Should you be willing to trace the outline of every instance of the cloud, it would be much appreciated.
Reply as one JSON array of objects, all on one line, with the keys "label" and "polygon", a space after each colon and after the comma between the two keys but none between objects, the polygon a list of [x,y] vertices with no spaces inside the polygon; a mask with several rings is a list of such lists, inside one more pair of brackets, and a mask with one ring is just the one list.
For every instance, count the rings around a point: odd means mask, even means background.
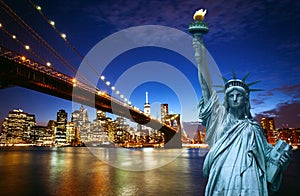
[{"label": "cloud", "polygon": [[300,84],[297,84],[291,85],[286,84],[278,88],[273,89],[274,91],[278,91],[289,96],[293,98],[297,98],[296,99],[300,98]]},{"label": "cloud", "polygon": [[[261,1],[253,2],[245,4],[238,1],[224,1],[213,4],[206,2],[204,2],[200,5],[198,1],[129,1],[116,0],[113,4],[101,1],[101,2],[91,4],[82,8],[84,12],[89,14],[92,19],[100,23],[106,23],[111,25],[113,31],[115,31],[134,26],[143,25],[163,25],[180,29],[180,30],[187,31],[188,24],[193,21],[193,13],[200,8],[208,9],[207,20],[212,30],[209,36],[215,39],[223,39],[227,41],[243,34],[243,38],[249,29],[254,29],[258,26],[263,7]],[[257,10],[254,13],[253,10]]]},{"label": "cloud", "polygon": [[251,102],[255,105],[260,105],[265,103],[263,99],[251,99]]},{"label": "cloud", "polygon": [[281,126],[284,124],[288,124],[290,128],[291,127],[298,128],[300,127],[300,101],[298,100],[294,101],[290,101],[278,104],[276,108],[271,110],[265,111],[259,114],[256,114],[255,118],[259,121],[262,117],[273,117],[275,121],[276,127],[277,128],[283,127]]},{"label": "cloud", "polygon": [[[196,0],[188,1],[172,0],[166,1],[149,1],[139,0],[133,1],[125,0],[105,1],[87,1],[77,0],[68,4],[67,9],[70,12],[74,11],[85,14],[88,14],[89,18],[103,27],[107,25],[110,27],[103,30],[105,31],[116,32],[130,27],[144,25],[160,25],[172,27],[187,32],[188,24],[193,21],[193,13],[200,8],[207,9],[207,13],[206,20],[210,28],[210,32],[207,36],[211,43],[229,42],[237,38],[240,40],[250,36],[249,31],[261,31],[266,24],[280,23],[285,24],[287,19],[291,17],[300,19],[298,10],[291,5],[295,4],[292,0],[282,1],[274,3],[263,1],[250,1],[246,2],[241,0],[233,1],[228,1],[222,0],[214,3],[206,1],[200,3]],[[82,5],[81,10],[78,10],[78,5]],[[281,10],[289,10],[284,12]]]},{"label": "cloud", "polygon": [[274,94],[272,90],[268,91],[266,91],[258,94],[258,96],[264,97],[267,96],[265,97],[271,96],[275,95]]}]

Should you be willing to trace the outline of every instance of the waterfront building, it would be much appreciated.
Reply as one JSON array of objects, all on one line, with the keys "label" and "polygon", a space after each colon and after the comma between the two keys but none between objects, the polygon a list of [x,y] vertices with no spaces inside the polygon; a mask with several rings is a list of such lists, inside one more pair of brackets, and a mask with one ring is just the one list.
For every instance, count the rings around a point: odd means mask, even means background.
[{"label": "waterfront building", "polygon": [[31,129],[30,134],[30,138],[31,142],[37,146],[50,146],[54,145],[54,132],[46,126],[33,126]]},{"label": "waterfront building", "polygon": [[114,141],[115,133],[116,128],[117,130],[117,126],[116,122],[115,122],[110,118],[109,117],[105,120],[107,121],[106,127],[107,126],[108,139],[111,143],[112,142]]},{"label": "waterfront building", "polygon": [[16,110],[9,111],[8,117],[4,119],[4,120],[2,124],[2,142],[5,143],[9,143],[13,144],[20,143],[29,143],[30,141],[30,133],[31,127],[36,125],[35,119],[35,115],[31,114],[29,114],[20,109],[16,109]]},{"label": "waterfront building", "polygon": [[69,145],[70,144],[76,140],[78,140],[79,139],[77,131],[75,127],[75,123],[73,122],[67,122],[66,127],[66,141]]},{"label": "waterfront building", "polygon": [[261,123],[262,129],[263,129],[268,142],[273,145],[278,141],[279,137],[279,133],[275,128],[275,123],[274,118],[273,118],[267,117],[269,118],[262,118],[260,121],[260,125]]},{"label": "waterfront building", "polygon": [[125,142],[130,140],[130,136],[129,132],[126,131],[126,130],[119,128],[118,127],[115,131],[114,138],[114,143],[120,144],[121,143],[125,143]]},{"label": "waterfront building", "polygon": [[72,113],[71,122],[75,122],[74,123],[75,128],[78,130],[80,136],[80,140],[84,143],[90,142],[92,139],[91,124],[88,118],[88,114],[86,109],[81,105],[80,109],[78,110],[76,110]]},{"label": "waterfront building", "polygon": [[58,145],[65,145],[67,144],[66,133],[67,117],[67,113],[66,111],[61,109],[57,113],[57,118],[55,130],[55,143]]},{"label": "waterfront building", "polygon": [[293,146],[293,148],[300,148],[300,128],[286,128],[288,127],[284,128],[277,129],[277,131],[279,134],[279,139],[286,141],[289,144]]},{"label": "waterfront building", "polygon": [[94,122],[95,123],[92,123],[90,127],[91,129],[91,142],[95,145],[101,145],[108,142],[109,141],[108,136],[108,131],[106,119],[101,118],[101,120],[99,119],[100,120],[95,119]]},{"label": "waterfront building", "polygon": [[124,129],[126,125],[126,119],[123,117],[116,117],[115,121],[117,125],[118,128]]}]

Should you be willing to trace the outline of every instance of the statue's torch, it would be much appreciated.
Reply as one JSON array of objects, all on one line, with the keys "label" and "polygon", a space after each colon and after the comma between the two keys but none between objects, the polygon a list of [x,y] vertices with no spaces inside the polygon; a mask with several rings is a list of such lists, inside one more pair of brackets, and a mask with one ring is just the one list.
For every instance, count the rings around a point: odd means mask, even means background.
[{"label": "statue's torch", "polygon": [[193,45],[195,52],[195,56],[196,62],[198,66],[199,72],[199,79],[202,89],[202,94],[206,97],[204,94],[206,93],[203,88],[212,86],[212,81],[210,72],[207,64],[206,55],[206,49],[203,40],[203,35],[207,33],[208,33],[209,30],[207,25],[205,21],[204,22],[204,17],[206,13],[206,10],[201,9],[197,11],[196,11],[193,18],[195,20],[189,24],[189,29],[188,27],[189,32],[193,35]]}]

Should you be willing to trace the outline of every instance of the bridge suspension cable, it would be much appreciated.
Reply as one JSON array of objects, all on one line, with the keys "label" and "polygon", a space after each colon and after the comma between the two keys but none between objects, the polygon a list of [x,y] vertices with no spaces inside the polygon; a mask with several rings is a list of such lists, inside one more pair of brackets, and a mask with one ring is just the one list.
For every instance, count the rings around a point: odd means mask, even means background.
[{"label": "bridge suspension cable", "polygon": [[[4,8],[3,10],[9,15],[24,29],[32,35],[34,36],[32,37],[36,40],[48,51],[65,66],[71,70],[72,74],[76,75],[75,74],[77,73],[77,69],[68,61],[58,52],[44,39],[34,30],[19,16],[5,3],[1,0],[0,2]],[[31,50],[29,50],[30,52],[34,54],[34,56],[41,60],[42,58],[43,60],[42,61],[47,64],[47,61],[45,60],[36,53],[35,53]],[[79,77],[86,82],[90,83],[90,81],[86,78],[83,76],[79,74]],[[20,41],[19,44],[21,43]]]},{"label": "bridge suspension cable", "polygon": [[[1,0],[0,1],[1,5],[4,7],[4,11],[11,17],[12,17],[14,21],[34,38],[43,47],[48,51],[65,66],[70,69],[73,74],[77,74],[80,80],[83,80],[83,84],[93,87],[98,93],[100,90],[92,84],[89,79],[88,79],[82,74],[78,72],[75,66],[74,66],[68,61],[56,50],[41,36],[17,14],[5,3]],[[81,60],[83,62],[102,80],[104,84],[105,84],[117,95],[127,104],[131,105],[131,102],[113,86],[111,84],[104,76],[99,74],[90,63],[86,61],[77,49],[66,39],[66,35],[58,30],[55,26],[55,23],[45,16],[41,11],[41,7],[35,4],[30,0],[29,0],[30,4],[35,8],[42,17],[55,31],[71,49]],[[36,53],[28,46],[30,48],[26,49],[33,54],[37,58],[43,62],[48,62],[44,58],[40,56]],[[24,43],[15,39],[16,42],[24,47]],[[6,34],[12,37],[14,35],[6,30]]]},{"label": "bridge suspension cable", "polygon": [[42,62],[43,62],[46,64],[50,62],[47,62],[44,58],[40,56],[32,50],[31,50],[30,46],[26,44],[20,40],[18,38],[16,35],[9,32],[5,29],[4,25],[1,24],[1,25],[0,29],[12,39],[16,41],[18,44],[22,46],[27,50],[34,56]]},{"label": "bridge suspension cable", "polygon": [[30,4],[37,10],[42,17],[55,31],[71,49],[81,60],[83,62],[95,73],[97,77],[101,79],[104,83],[106,85],[111,88],[111,90],[116,92],[116,95],[120,96],[121,99],[129,104],[131,104],[131,102],[121,94],[120,93],[119,91],[115,91],[115,90],[114,86],[111,86],[109,81],[106,80],[105,77],[104,77],[98,73],[90,63],[84,59],[84,58],[80,53],[67,39],[65,34],[57,29],[55,25],[55,22],[51,20],[42,12],[42,8],[40,6],[33,3],[32,0],[29,0]]}]

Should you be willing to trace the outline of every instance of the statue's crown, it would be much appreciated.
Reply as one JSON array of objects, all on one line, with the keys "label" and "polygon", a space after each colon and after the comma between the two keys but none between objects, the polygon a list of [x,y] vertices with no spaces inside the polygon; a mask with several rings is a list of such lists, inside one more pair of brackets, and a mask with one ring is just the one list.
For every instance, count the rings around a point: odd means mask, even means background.
[{"label": "statue's crown", "polygon": [[239,88],[241,88],[247,92],[248,94],[253,91],[262,91],[262,89],[250,89],[249,87],[261,81],[250,82],[252,83],[246,83],[245,81],[248,77],[251,74],[249,73],[241,79],[237,79],[234,70],[232,70],[233,77],[234,78],[229,80],[222,76],[221,76],[225,84],[226,85],[215,85],[215,87],[218,87],[223,89],[216,92],[221,92],[226,93],[227,90],[234,87]]},{"label": "statue's crown", "polygon": [[225,93],[227,89],[231,87],[239,87],[243,88],[248,94],[250,91],[250,90],[247,84],[243,81],[239,79],[230,79],[232,80],[228,80],[225,84],[225,88],[224,86]]}]

